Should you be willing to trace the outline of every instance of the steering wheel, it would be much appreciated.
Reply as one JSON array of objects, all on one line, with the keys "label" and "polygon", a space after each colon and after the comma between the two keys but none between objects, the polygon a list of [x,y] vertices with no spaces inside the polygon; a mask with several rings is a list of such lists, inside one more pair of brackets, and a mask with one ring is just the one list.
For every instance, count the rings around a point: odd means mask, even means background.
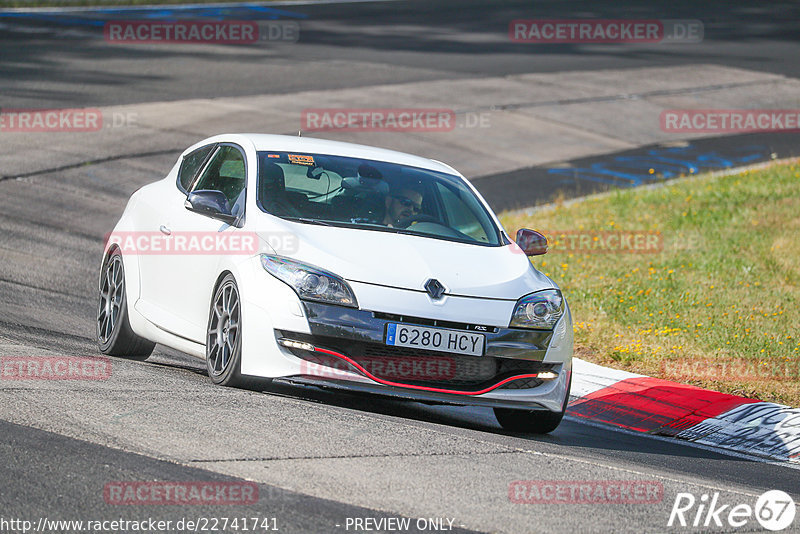
[{"label": "steering wheel", "polygon": [[437,218],[427,214],[422,214],[420,213],[399,219],[395,225],[396,227],[404,229],[409,227],[412,223],[419,222],[428,222],[432,223],[441,224],[441,223]]}]

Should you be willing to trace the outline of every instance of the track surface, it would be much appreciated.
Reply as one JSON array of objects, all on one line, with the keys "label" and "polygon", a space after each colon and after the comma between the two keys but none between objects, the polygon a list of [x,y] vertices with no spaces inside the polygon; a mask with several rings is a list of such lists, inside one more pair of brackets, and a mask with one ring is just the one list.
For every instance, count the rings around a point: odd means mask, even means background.
[{"label": "track surface", "polygon": [[[210,14],[236,20],[274,17],[300,21],[300,42],[241,47],[109,45],[102,40],[102,21],[143,16],[116,12],[55,17],[1,15],[0,26],[0,67],[3,107],[88,106],[333,89],[427,80],[467,78],[516,74],[659,66],[712,64],[800,77],[800,47],[796,32],[800,9],[796,2],[726,2],[722,5],[684,0],[616,3],[509,0],[490,2],[471,0],[416,1],[404,2],[282,6],[279,13],[236,9]],[[509,21],[522,18],[697,19],[704,21],[706,37],[702,43],[663,45],[564,44],[539,46],[509,43],[507,35]],[[186,13],[168,12],[164,16],[190,18]]]},{"label": "track surface", "polygon": [[[282,532],[344,532],[347,517],[450,518],[460,528],[489,532],[664,532],[677,492],[720,493],[720,504],[752,503],[766,489],[781,489],[800,499],[798,470],[715,453],[678,442],[625,433],[568,419],[549,437],[530,437],[502,432],[487,409],[433,407],[277,384],[263,394],[218,388],[208,382],[202,362],[161,348],[146,364],[113,359],[111,379],[97,382],[0,381],[0,514],[4,518],[90,519],[254,515],[277,518]],[[62,24],[33,19],[0,34],[0,87],[3,107],[91,106],[204,96],[229,96],[511,73],[710,62],[797,76],[798,44],[789,6],[781,19],[769,13],[782,8],[726,3],[725,12],[706,12],[696,3],[666,2],[658,17],[709,19],[706,46],[682,45],[669,48],[559,47],[537,53],[479,39],[511,19],[549,15],[644,18],[652,13],[637,7],[602,8],[590,3],[570,3],[571,14],[558,13],[560,3],[505,3],[499,8],[466,3],[409,3],[290,8],[307,16],[302,43],[260,50],[213,47],[114,51],[79,33],[64,37]],[[146,155],[0,181],[0,355],[98,355],[93,342],[96,285],[103,235],[112,228],[132,191],[164,174],[178,155],[152,145]],[[235,476],[260,483],[260,502],[248,507],[120,507],[103,503],[103,485],[118,480],[228,480]],[[515,480],[652,480],[664,484],[663,502],[643,505],[528,505],[509,502],[508,487]],[[753,520],[747,527],[723,531],[761,531]]]}]

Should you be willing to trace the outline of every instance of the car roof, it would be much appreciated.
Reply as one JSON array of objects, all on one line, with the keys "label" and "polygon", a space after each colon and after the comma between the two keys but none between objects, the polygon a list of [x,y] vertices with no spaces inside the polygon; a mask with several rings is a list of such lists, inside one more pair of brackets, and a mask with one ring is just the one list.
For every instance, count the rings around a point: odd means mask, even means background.
[{"label": "car roof", "polygon": [[307,137],[251,133],[218,135],[204,140],[188,149],[185,154],[204,145],[215,142],[230,142],[241,144],[246,140],[250,142],[257,151],[273,151],[277,152],[294,151],[305,153],[336,155],[382,161],[443,172],[449,174],[459,174],[455,169],[443,163],[430,159],[401,152],[364,145]]}]

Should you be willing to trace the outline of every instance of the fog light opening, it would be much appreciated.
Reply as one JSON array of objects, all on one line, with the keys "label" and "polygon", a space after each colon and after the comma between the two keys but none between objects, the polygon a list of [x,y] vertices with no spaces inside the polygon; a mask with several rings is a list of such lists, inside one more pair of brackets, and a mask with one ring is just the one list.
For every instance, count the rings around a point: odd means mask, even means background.
[{"label": "fog light opening", "polygon": [[314,352],[316,350],[315,346],[309,343],[288,339],[284,338],[280,338],[278,341],[281,345],[286,347]]}]

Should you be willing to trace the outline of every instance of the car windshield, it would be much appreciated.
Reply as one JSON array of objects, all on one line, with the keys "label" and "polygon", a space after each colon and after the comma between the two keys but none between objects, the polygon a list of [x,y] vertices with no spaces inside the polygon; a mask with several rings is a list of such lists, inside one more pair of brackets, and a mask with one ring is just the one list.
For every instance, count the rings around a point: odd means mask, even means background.
[{"label": "car windshield", "polygon": [[305,223],[341,226],[380,231],[404,233],[455,241],[494,246],[501,245],[500,232],[481,202],[459,176],[392,163],[347,157],[302,153],[258,152],[258,204],[261,209],[276,216]]}]

